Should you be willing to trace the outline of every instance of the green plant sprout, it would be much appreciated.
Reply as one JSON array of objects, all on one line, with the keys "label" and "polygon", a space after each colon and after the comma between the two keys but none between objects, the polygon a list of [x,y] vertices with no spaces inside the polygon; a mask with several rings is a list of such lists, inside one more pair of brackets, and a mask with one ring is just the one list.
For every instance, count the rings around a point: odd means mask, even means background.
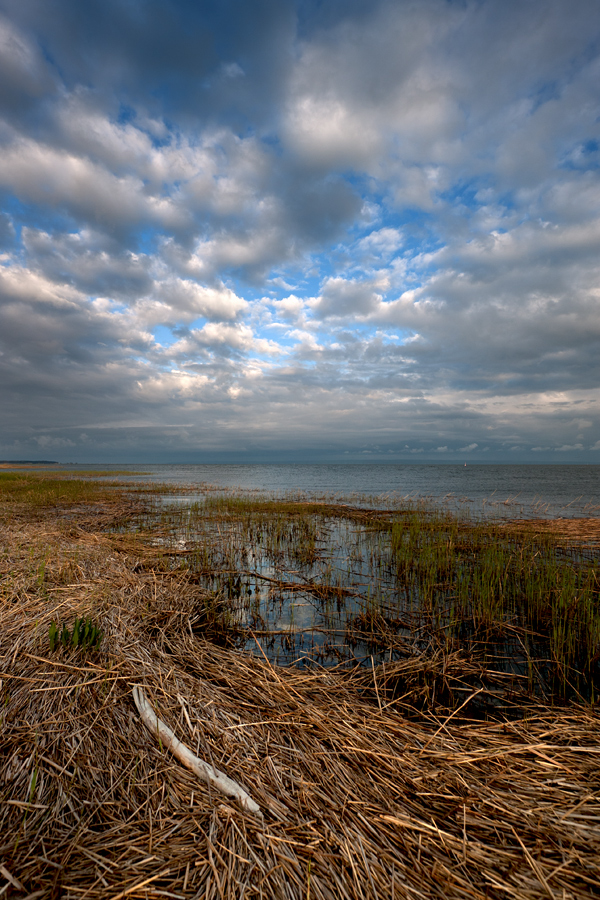
[{"label": "green plant sprout", "polygon": [[49,639],[50,649],[53,653],[61,644],[64,650],[72,648],[95,649],[101,644],[103,633],[91,618],[76,617],[71,632],[65,623],[61,626],[53,620],[49,625]]}]

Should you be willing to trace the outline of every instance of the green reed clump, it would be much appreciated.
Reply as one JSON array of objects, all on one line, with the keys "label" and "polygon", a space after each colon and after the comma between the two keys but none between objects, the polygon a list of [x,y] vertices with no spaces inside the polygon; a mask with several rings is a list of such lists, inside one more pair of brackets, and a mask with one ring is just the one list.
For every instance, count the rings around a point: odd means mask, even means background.
[{"label": "green reed clump", "polygon": [[91,618],[76,617],[71,630],[66,625],[51,621],[49,628],[49,639],[50,649],[53,653],[60,645],[64,649],[72,649],[93,650],[99,646],[104,634]]},{"label": "green reed clump", "polygon": [[232,516],[249,515],[277,516],[282,517],[322,516],[326,515],[331,518],[351,518],[354,513],[359,514],[358,510],[339,504],[300,499],[291,499],[263,496],[254,497],[250,495],[226,493],[213,493],[206,496],[201,503],[196,504],[198,511],[204,514],[212,514],[219,513]]},{"label": "green reed clump", "polygon": [[422,517],[411,514],[389,524],[391,566],[404,593],[423,614],[437,617],[438,623],[449,622],[458,636],[468,633],[475,638],[494,633],[500,634],[510,625],[546,642],[549,656],[547,663],[554,686],[579,689],[597,678],[600,655],[600,579],[597,560],[565,556],[551,535],[517,534],[493,524],[468,525],[442,517]]},{"label": "green reed clump", "polygon": [[256,551],[273,561],[280,561],[284,556],[302,565],[310,565],[316,558],[321,530],[319,526],[324,508],[318,504],[311,505],[320,513],[307,512],[304,504],[248,499],[250,498],[214,495],[201,502],[195,502],[185,507],[171,506],[158,512],[157,517],[164,529],[177,539],[189,545],[190,551],[189,562],[194,568],[206,571],[218,568],[248,567],[250,558]]}]

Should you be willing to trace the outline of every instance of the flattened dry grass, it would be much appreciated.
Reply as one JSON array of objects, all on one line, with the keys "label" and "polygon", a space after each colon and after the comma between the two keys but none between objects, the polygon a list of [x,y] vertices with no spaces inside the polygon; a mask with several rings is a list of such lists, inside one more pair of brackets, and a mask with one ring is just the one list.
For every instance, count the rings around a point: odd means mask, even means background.
[{"label": "flattened dry grass", "polygon": [[567,519],[536,519],[514,520],[503,527],[517,533],[528,533],[552,535],[563,546],[600,546],[600,518],[582,518]]},{"label": "flattened dry grass", "polygon": [[[520,721],[474,721],[462,718],[463,712],[430,705],[429,711],[411,710],[411,694],[433,668],[435,677],[459,677],[470,665],[458,655],[408,659],[366,672],[289,670],[208,643],[197,630],[204,595],[188,571],[171,568],[141,537],[108,535],[103,527],[120,514],[118,508],[98,502],[97,511],[57,517],[56,510],[33,523],[13,517],[2,524],[0,568],[0,890],[13,897],[60,898],[189,897],[204,898],[464,898],[586,898],[600,895],[600,717],[591,707],[529,708]],[[195,779],[142,726],[131,698],[132,685],[140,685],[163,719],[192,750],[242,784],[263,811],[263,818],[248,814]],[[90,614],[106,634],[102,646],[95,652],[48,652],[48,630],[51,619],[71,620]],[[408,687],[403,697],[394,697],[399,676]]]}]

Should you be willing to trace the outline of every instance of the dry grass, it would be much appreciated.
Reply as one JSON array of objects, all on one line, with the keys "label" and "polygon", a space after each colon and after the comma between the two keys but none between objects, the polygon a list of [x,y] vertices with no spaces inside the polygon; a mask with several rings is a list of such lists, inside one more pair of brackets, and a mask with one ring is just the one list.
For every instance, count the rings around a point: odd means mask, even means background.
[{"label": "dry grass", "polygon": [[600,546],[600,517],[592,518],[531,519],[523,520],[515,520],[503,526],[506,530],[518,533],[529,533],[551,535],[557,539],[559,543],[568,546],[575,545]]},{"label": "dry grass", "polygon": [[[7,896],[40,898],[123,898],[127,897],[276,898],[585,898],[600,895],[600,717],[590,707],[528,708],[525,718],[513,721],[471,721],[433,704],[422,713],[424,683],[469,675],[469,663],[458,656],[403,660],[369,672],[289,670],[212,645],[196,633],[202,591],[186,571],[173,568],[140,538],[108,535],[102,527],[127,511],[95,500],[94,508],[25,516],[6,518],[1,532],[0,583],[0,890]],[[161,716],[189,747],[242,784],[263,809],[263,820],[246,813],[196,780],[148,734],[140,722],[130,693],[133,685],[141,685]],[[48,630],[51,619],[70,620],[90,614],[106,633],[102,646],[95,652],[48,652]],[[397,697],[400,680],[407,690]]]}]

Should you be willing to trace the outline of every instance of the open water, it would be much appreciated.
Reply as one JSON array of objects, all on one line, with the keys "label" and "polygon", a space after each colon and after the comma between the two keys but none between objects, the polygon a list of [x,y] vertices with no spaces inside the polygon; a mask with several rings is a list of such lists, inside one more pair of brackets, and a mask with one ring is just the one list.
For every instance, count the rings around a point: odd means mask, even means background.
[{"label": "open water", "polygon": [[[424,499],[478,516],[502,517],[531,516],[549,517],[600,516],[600,465],[418,464],[319,464],[205,465],[101,466],[104,471],[116,470],[131,473],[123,477],[127,480],[170,483],[174,485],[197,485],[200,493],[204,487],[270,493],[279,496],[301,493],[314,497],[349,500],[358,504],[385,505],[407,499]],[[73,468],[91,469],[90,465]]]}]

